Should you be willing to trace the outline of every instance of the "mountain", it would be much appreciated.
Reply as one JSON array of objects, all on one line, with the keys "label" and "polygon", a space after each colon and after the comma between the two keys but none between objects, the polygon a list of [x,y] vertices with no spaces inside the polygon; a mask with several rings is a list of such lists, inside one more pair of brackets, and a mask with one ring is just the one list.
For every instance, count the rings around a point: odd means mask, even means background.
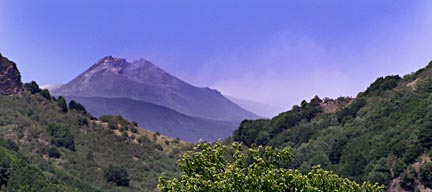
[{"label": "mountain", "polygon": [[127,98],[135,100],[143,101],[167,107],[189,116],[215,120],[241,122],[244,119],[253,119],[259,117],[254,114],[248,112],[224,97],[218,91],[207,88],[201,88],[195,87],[169,74],[163,70],[149,62],[143,59],[131,62],[121,58],[105,57],[99,61],[83,73],[71,81],[57,89],[53,90],[53,94],[67,96],[118,98]]},{"label": "mountain", "polygon": [[276,115],[283,111],[283,108],[274,106],[259,102],[243,99],[241,99],[229,96],[224,96],[233,102],[237,104],[243,108],[260,116],[268,118]]},{"label": "mountain", "polygon": [[90,97],[79,97],[67,96],[66,100],[74,100],[84,105],[91,114],[98,117],[110,114],[117,115],[121,115],[129,120],[138,122],[141,127],[151,127],[152,131],[162,133],[168,136],[177,137],[183,140],[191,142],[197,142],[201,139],[208,141],[214,141],[225,138],[231,135],[233,131],[238,125],[236,122],[211,120],[195,117],[191,117],[180,113],[169,108],[154,104],[126,98],[112,98]]},{"label": "mountain", "polygon": [[[11,70],[16,66],[10,62],[6,62],[10,65],[4,65],[6,58],[1,58],[0,82],[13,82],[0,87],[0,92],[6,94],[0,94],[0,191],[24,191],[28,192],[51,191],[71,191],[96,192],[100,191],[115,192],[122,192],[154,191],[158,182],[158,177],[162,175],[178,176],[177,159],[183,151],[191,149],[191,144],[142,129],[120,117],[114,116],[105,116],[100,119],[94,119],[86,112],[70,106],[67,110],[62,110],[62,98],[48,97],[46,91],[39,89],[36,83],[27,84],[23,87],[18,70]],[[17,92],[19,89],[20,95],[8,94]]]},{"label": "mountain", "polygon": [[21,76],[15,63],[11,61],[10,61],[5,57],[3,57],[0,53],[0,94],[5,95],[10,95],[19,93],[23,91],[23,85],[21,81]]},{"label": "mountain", "polygon": [[328,99],[322,100],[318,97],[313,98],[310,102],[303,101],[300,105],[295,106],[289,111],[283,113],[271,119],[264,119],[253,121],[244,121],[234,133],[233,139],[249,146],[256,145],[266,145],[276,147],[290,146],[293,150],[295,162],[291,167],[306,172],[313,166],[319,164],[325,169],[331,170],[342,176],[359,181],[370,181],[385,184],[389,191],[428,191],[432,189],[432,98],[432,61],[428,66],[414,73],[400,77],[396,75],[379,78],[368,87],[364,92],[360,92],[354,99],[342,97],[335,99]]}]

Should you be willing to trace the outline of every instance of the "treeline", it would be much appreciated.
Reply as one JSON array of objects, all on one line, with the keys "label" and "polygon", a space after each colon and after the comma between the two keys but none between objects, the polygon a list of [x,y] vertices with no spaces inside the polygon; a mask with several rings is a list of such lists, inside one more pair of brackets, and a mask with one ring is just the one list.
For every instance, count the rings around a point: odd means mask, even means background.
[{"label": "treeline", "polygon": [[[289,111],[281,114],[274,118],[251,121],[244,121],[234,133],[233,140],[250,146],[259,145],[266,145],[276,147],[293,147],[294,161],[289,167],[298,169],[305,173],[311,170],[314,165],[321,165],[324,169],[331,170],[340,175],[360,182],[365,181],[377,182],[388,186],[393,185],[412,192],[419,187],[429,187],[432,176],[430,169],[430,162],[432,142],[432,101],[430,97],[432,90],[431,64],[426,68],[402,78],[398,76],[390,76],[379,78],[374,82],[363,92],[359,93],[355,99],[339,98],[333,101],[345,103],[334,112],[329,113],[325,111],[325,102],[315,98],[308,103],[304,102],[299,106],[295,106]],[[421,168],[417,171],[413,167],[413,163],[420,163]]]}]

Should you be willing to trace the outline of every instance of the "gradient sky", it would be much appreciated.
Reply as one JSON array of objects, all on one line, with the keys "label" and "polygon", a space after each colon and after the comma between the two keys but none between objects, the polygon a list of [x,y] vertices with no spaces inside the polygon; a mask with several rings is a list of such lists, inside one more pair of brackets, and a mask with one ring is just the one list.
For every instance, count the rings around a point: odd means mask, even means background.
[{"label": "gradient sky", "polygon": [[40,85],[64,83],[78,75],[104,56],[124,57],[130,60],[144,58],[186,81],[198,86],[215,88],[228,95],[281,107],[285,110],[304,99],[308,100],[315,95],[322,97],[355,96],[379,76],[394,74],[405,75],[425,66],[432,58],[432,4],[425,0],[408,1],[404,0],[283,0],[278,1],[264,0],[151,0],[91,0],[0,0],[0,52],[17,63],[25,81],[36,80]]}]

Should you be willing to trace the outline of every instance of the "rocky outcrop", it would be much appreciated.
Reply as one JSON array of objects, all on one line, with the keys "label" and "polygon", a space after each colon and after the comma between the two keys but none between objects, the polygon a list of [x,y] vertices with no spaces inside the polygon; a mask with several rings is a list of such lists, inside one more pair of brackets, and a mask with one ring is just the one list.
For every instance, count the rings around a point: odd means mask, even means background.
[{"label": "rocky outcrop", "polygon": [[24,89],[23,88],[23,84],[21,80],[21,76],[19,71],[15,63],[2,56],[0,52],[0,94],[3,95],[10,95],[22,93]]}]

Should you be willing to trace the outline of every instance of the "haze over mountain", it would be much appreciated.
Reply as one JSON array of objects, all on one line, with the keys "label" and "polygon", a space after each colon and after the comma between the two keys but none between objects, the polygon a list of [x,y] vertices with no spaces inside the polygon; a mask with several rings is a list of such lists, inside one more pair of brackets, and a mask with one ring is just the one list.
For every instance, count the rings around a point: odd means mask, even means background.
[{"label": "haze over mountain", "polygon": [[209,141],[214,141],[225,138],[233,134],[233,129],[237,128],[239,124],[238,122],[220,121],[188,116],[166,107],[142,101],[125,98],[114,98],[92,97],[82,97],[66,96],[66,100],[74,100],[84,105],[91,114],[98,117],[109,114],[116,115],[122,115],[124,118],[138,122],[140,126],[151,130],[155,132],[159,132],[169,136],[181,138],[183,140],[192,142],[196,142],[202,139]]},{"label": "haze over mountain", "polygon": [[268,118],[275,116],[281,112],[282,111],[284,111],[284,108],[271,105],[255,101],[228,96],[225,95],[225,97],[247,110],[263,117]]},{"label": "haze over mountain", "polygon": [[[102,59],[83,73],[68,83],[51,91],[55,95],[62,95],[68,98],[73,96],[76,100],[83,103],[88,109],[96,114],[106,114],[120,112],[118,108],[115,109],[110,106],[117,106],[123,109],[120,114],[149,126],[148,129],[166,134],[173,137],[186,136],[181,138],[191,141],[197,142],[196,131],[202,131],[206,133],[201,137],[207,140],[213,141],[215,139],[229,136],[242,120],[247,119],[255,119],[259,116],[245,110],[226,98],[217,91],[207,88],[201,88],[195,87],[173,76],[146,60],[142,59],[131,62],[126,61],[126,59],[109,57],[102,58]],[[161,116],[167,116],[168,113],[172,121],[161,118],[156,118],[150,121],[152,115]],[[111,98],[111,100],[100,100],[95,98]],[[152,114],[145,117],[136,114]],[[135,103],[138,105],[132,107],[131,103]],[[136,106],[142,106],[139,110]],[[186,130],[194,130],[192,133]],[[112,98],[118,98],[113,101]],[[155,104],[147,108],[151,104]],[[188,133],[191,137],[187,137]]]}]

